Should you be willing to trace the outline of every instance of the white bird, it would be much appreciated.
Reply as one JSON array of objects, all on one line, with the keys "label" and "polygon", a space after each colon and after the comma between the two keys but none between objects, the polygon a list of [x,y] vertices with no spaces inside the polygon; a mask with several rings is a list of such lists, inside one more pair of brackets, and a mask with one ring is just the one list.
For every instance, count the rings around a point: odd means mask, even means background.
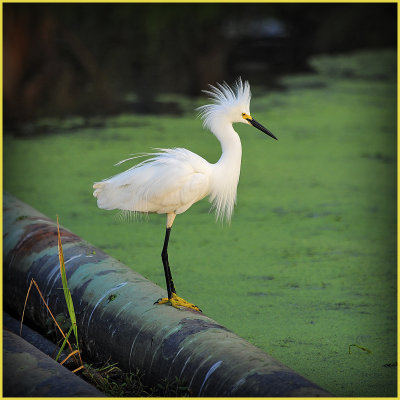
[{"label": "white bird", "polygon": [[196,202],[208,196],[217,217],[230,220],[236,200],[237,187],[240,173],[242,149],[240,139],[232,124],[241,123],[252,125],[273,138],[277,139],[271,132],[251,117],[250,112],[251,91],[248,81],[243,82],[239,77],[232,90],[226,83],[210,86],[210,91],[203,91],[208,94],[212,103],[198,108],[199,114],[203,119],[203,126],[209,129],[221,143],[222,155],[216,164],[210,163],[198,155],[184,148],[160,149],[154,153],[147,153],[124,160],[117,164],[142,156],[152,157],[119,174],[94,184],[94,195],[97,199],[98,207],[107,210],[117,209],[135,212],[166,214],[167,220],[164,244],[161,255],[165,274],[168,297],[160,299],[154,304],[169,303],[176,308],[185,307],[200,311],[198,307],[177,296],[170,270],[167,250],[172,225],[177,214],[185,212]]}]

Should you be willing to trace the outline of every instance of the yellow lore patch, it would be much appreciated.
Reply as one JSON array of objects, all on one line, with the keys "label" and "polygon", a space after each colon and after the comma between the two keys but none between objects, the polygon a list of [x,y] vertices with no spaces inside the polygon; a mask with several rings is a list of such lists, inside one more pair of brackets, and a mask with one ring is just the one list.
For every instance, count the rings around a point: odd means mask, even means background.
[{"label": "yellow lore patch", "polygon": [[246,120],[251,120],[253,119],[249,114],[243,113],[242,114],[242,118]]}]

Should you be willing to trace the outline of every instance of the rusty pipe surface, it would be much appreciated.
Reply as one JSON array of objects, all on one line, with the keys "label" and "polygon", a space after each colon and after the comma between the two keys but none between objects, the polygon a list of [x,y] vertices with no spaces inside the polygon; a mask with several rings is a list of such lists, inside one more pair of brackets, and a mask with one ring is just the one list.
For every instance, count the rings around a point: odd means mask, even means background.
[{"label": "rusty pipe surface", "polygon": [[[84,357],[91,360],[113,360],[125,371],[139,369],[145,374],[144,381],[154,383],[161,380],[178,378],[190,386],[193,394],[199,396],[261,396],[265,397],[292,396],[331,396],[330,394],[203,314],[194,311],[153,304],[156,299],[164,295],[165,291],[118,261],[64,228],[60,228],[68,281],[76,311],[78,330]],[[59,269],[57,245],[57,230],[55,222],[9,194],[4,194],[4,243],[4,304],[20,316],[31,277],[35,279],[54,314],[67,313]],[[37,293],[31,293],[25,314],[36,325],[45,326],[48,314]]]},{"label": "rusty pipe surface", "polygon": [[104,394],[80,378],[13,332],[5,329],[3,332],[3,395],[7,397],[104,397]]}]

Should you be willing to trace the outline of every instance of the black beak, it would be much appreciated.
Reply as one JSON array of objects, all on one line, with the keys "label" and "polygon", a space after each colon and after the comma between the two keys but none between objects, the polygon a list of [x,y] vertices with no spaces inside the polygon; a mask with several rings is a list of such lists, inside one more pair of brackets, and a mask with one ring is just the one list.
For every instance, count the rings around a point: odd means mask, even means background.
[{"label": "black beak", "polygon": [[276,140],[278,140],[270,131],[255,120],[253,119],[247,119],[248,122],[253,126],[261,131],[265,133],[271,137]]}]

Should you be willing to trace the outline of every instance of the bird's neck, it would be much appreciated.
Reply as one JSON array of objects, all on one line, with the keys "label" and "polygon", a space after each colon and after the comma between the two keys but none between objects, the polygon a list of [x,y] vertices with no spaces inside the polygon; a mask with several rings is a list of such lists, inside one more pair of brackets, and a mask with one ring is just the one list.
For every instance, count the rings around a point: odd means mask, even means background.
[{"label": "bird's neck", "polygon": [[228,169],[230,175],[237,174],[237,178],[239,176],[240,170],[242,152],[242,148],[240,139],[238,134],[233,128],[232,124],[228,122],[222,120],[212,126],[212,131],[220,142],[222,151],[221,157],[215,165],[222,169]]},{"label": "bird's neck", "polygon": [[227,123],[222,122],[211,126],[211,130],[221,143],[222,150],[222,154],[217,163],[213,164],[213,171],[210,190],[210,197],[217,215],[217,219],[225,217],[229,221],[231,217],[236,199],[236,195],[240,172],[242,150],[239,136],[233,128],[231,123]]}]

